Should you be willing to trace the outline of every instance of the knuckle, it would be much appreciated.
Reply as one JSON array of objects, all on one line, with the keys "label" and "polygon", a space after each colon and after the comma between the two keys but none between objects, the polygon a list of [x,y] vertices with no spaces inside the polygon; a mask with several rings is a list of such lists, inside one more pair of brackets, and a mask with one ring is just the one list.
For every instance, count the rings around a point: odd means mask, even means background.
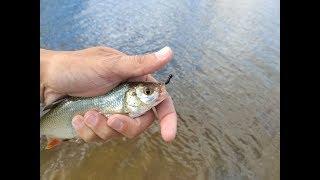
[{"label": "knuckle", "polygon": [[145,56],[141,56],[138,55],[134,56],[134,62],[139,66],[143,64],[145,59]]},{"label": "knuckle", "polygon": [[125,136],[130,139],[134,138],[136,133],[135,132],[136,130],[132,128],[134,127],[128,127],[130,126],[126,123],[124,123],[122,128],[118,130],[117,131]]},{"label": "knuckle", "polygon": [[104,52],[106,49],[106,47],[102,46],[98,46],[94,48],[95,51],[99,51]]},{"label": "knuckle", "polygon": [[106,140],[110,139],[112,135],[112,133],[104,131],[101,131],[100,135],[99,136],[101,139]]},{"label": "knuckle", "polygon": [[86,142],[89,142],[89,137],[87,135],[80,131],[80,133],[78,130],[77,134],[78,132],[78,136]]},{"label": "knuckle", "polygon": [[92,133],[89,133],[83,136],[83,140],[86,142],[91,142],[95,140],[96,139],[96,135]]},{"label": "knuckle", "polygon": [[128,138],[131,139],[132,139],[138,136],[139,132],[136,128],[135,130],[134,130],[130,133],[128,134]]},{"label": "knuckle", "polygon": [[92,141],[91,140],[85,137],[81,138],[87,143]]},{"label": "knuckle", "polygon": [[95,138],[96,140],[96,135],[92,132],[84,127],[81,128],[77,130],[76,131],[79,137],[81,138],[86,142],[90,142],[94,140]]},{"label": "knuckle", "polygon": [[110,137],[111,138],[122,137],[123,135],[118,132],[113,132]]},{"label": "knuckle", "polygon": [[131,139],[135,138],[135,136],[130,134],[131,135],[127,135],[127,138]]},{"label": "knuckle", "polygon": [[137,55],[132,57],[133,59],[132,64],[133,62],[133,66],[135,69],[136,73],[140,75],[141,74],[146,74],[145,70],[144,66],[145,68],[145,62],[146,58],[145,56],[141,56]]},{"label": "knuckle", "polygon": [[93,52],[96,56],[104,57],[112,53],[112,52],[109,48],[102,46],[96,46],[98,47],[94,47]]}]

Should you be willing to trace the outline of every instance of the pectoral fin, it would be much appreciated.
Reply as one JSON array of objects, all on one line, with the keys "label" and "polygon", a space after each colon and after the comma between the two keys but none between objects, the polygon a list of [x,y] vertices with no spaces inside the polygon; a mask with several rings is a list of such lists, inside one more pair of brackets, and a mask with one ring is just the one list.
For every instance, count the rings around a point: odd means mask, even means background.
[{"label": "pectoral fin", "polygon": [[47,141],[47,145],[45,149],[47,149],[48,150],[53,148],[62,143],[62,140],[61,139],[53,138],[48,138]]}]

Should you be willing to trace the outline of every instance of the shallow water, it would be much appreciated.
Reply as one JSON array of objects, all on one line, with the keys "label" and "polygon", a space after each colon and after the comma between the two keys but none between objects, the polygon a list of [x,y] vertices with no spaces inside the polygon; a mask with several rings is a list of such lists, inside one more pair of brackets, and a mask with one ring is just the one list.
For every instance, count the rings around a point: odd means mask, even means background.
[{"label": "shallow water", "polygon": [[41,0],[40,43],[42,48],[58,50],[75,50],[92,46],[103,45],[118,49],[129,54],[137,54],[155,51],[169,44],[175,54],[174,60],[163,69],[155,74],[158,79],[165,79],[170,72],[175,75],[167,89],[173,98],[179,117],[177,139],[170,144],[165,143],[160,136],[158,123],[154,124],[149,130],[135,139],[130,140],[121,138],[109,141],[101,145],[89,144],[66,143],[54,150],[41,152],[41,165],[40,174],[42,179],[188,179],[280,179],[280,53],[279,0],[244,0],[240,1],[224,0],[180,0],[174,1],[156,0],[144,1],[60,0]]}]

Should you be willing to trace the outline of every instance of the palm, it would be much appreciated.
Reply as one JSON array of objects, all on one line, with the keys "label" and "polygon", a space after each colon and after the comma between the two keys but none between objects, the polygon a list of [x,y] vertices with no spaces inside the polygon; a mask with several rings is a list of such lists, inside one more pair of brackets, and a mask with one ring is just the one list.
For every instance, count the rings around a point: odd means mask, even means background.
[{"label": "palm", "polygon": [[[156,81],[150,74],[161,68],[171,60],[173,55],[170,48],[164,48],[156,53],[137,56],[129,56],[121,52],[111,48],[105,47],[95,47],[77,51],[60,51],[60,52],[45,50],[41,50],[40,87],[40,92],[41,102],[47,105],[66,95],[87,97],[101,95],[112,89],[120,83],[127,80],[132,81]],[[144,115],[135,119],[135,121],[128,117],[121,115],[113,115],[108,119],[94,111],[88,111],[83,117],[78,115],[73,118],[73,122],[79,136],[87,141],[91,141],[96,138],[106,140],[113,136],[117,132],[127,137],[133,137],[143,132],[153,122],[154,118],[153,114],[149,111]],[[176,133],[177,119],[172,99],[168,97],[156,107],[160,122],[162,136],[166,141],[170,141],[174,139]],[[113,122],[119,122],[119,120],[126,125],[119,129],[113,127]],[[94,124],[90,120],[93,114],[96,120]]]},{"label": "palm", "polygon": [[[123,53],[110,48],[91,48],[75,52],[64,52],[64,54],[58,55],[51,67],[55,71],[48,71],[48,77],[52,77],[46,83],[46,87],[44,94],[46,100],[45,104],[49,104],[63,96],[67,95],[72,96],[84,96],[84,97],[101,95],[112,89],[124,80],[124,76],[117,74],[112,66],[116,64],[116,61],[125,56]],[[58,69],[59,73],[56,73]]]}]

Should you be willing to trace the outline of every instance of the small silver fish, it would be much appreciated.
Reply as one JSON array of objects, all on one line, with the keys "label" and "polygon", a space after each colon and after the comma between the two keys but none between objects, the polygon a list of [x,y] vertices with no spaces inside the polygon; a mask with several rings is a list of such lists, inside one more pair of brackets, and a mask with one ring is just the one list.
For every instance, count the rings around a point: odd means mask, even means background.
[{"label": "small silver fish", "polygon": [[142,115],[165,99],[168,95],[164,83],[146,82],[127,82],[118,86],[104,95],[95,97],[89,97],[85,98],[81,97],[70,97],[63,100],[53,107],[41,117],[40,124],[40,136],[46,136],[48,140],[48,144],[46,149],[49,149],[60,142],[64,139],[71,139],[77,137],[77,135],[71,123],[73,117],[78,114],[83,115],[87,110],[94,109],[107,116],[114,114],[124,114],[134,118]]}]

